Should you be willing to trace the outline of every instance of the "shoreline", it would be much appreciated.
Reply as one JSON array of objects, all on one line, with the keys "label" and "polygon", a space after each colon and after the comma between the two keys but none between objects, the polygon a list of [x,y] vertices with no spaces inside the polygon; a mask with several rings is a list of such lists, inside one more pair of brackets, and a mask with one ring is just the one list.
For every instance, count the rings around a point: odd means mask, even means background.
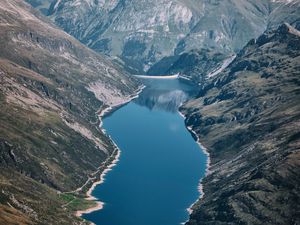
[{"label": "shoreline", "polygon": [[127,104],[133,100],[133,99],[138,98],[140,93],[143,91],[146,86],[145,85],[141,85],[137,90],[136,94],[130,95],[124,98],[129,98],[125,100],[123,100],[125,101],[118,104],[105,107],[107,108],[101,109],[97,112],[99,120],[99,124],[98,126],[101,130],[105,132],[105,129],[102,128],[103,123],[103,119],[107,116],[108,116],[115,111],[121,107]]},{"label": "shoreline", "polygon": [[174,74],[176,75],[168,75],[164,76],[160,75],[156,76],[150,75],[132,75],[135,76],[136,78],[145,79],[177,79],[179,78],[179,74]]},{"label": "shoreline", "polygon": [[[97,185],[104,183],[106,174],[110,171],[111,171],[114,166],[116,166],[121,154],[121,151],[116,144],[109,135],[106,134],[106,130],[102,127],[103,123],[103,118],[114,112],[116,110],[124,105],[129,103],[130,102],[134,99],[138,97],[145,87],[145,85],[141,85],[137,90],[137,92],[133,95],[132,95],[125,97],[126,101],[125,99],[122,103],[111,106],[109,106],[101,110],[101,109],[97,112],[99,120],[99,126],[98,126],[101,130],[109,139],[112,143],[114,147],[114,150],[110,156],[102,163],[104,164],[109,163],[106,167],[101,173],[98,181],[94,182],[93,183],[86,193],[85,192],[86,198],[84,199],[88,200],[95,201],[96,205],[88,209],[75,211],[75,216],[80,217],[84,214],[87,214],[103,209],[105,203],[101,201],[92,195],[93,190],[95,189]],[[110,163],[109,161],[113,156],[113,159]],[[94,225],[94,223],[90,222],[91,225]],[[98,171],[93,172],[96,173],[100,171]]]},{"label": "shoreline", "polygon": [[[194,139],[199,146],[201,150],[207,157],[206,164],[205,175],[204,177],[200,179],[198,186],[198,191],[200,194],[200,195],[195,202],[191,204],[191,206],[186,209],[188,211],[189,215],[191,215],[193,211],[193,206],[200,200],[204,197],[205,193],[204,191],[202,182],[205,177],[210,174],[211,161],[209,152],[207,150],[201,143],[196,133],[192,128],[191,126],[187,126],[185,123],[185,125],[187,129],[191,134]],[[183,117],[185,122],[186,119],[186,117],[179,109],[178,111],[179,115]],[[183,224],[184,224],[189,221],[188,220],[182,223]]]},{"label": "shoreline", "polygon": [[[92,185],[88,190],[86,193],[87,198],[84,199],[88,200],[95,201],[96,205],[96,206],[89,208],[85,210],[80,210],[75,212],[76,217],[80,217],[84,214],[88,214],[98,210],[104,209],[103,208],[105,204],[105,203],[96,198],[92,195],[93,190],[97,187],[96,186],[101,184],[104,183],[106,174],[110,171],[111,171],[114,166],[116,166],[118,161],[119,161],[120,153],[121,153],[120,150],[116,149],[114,150],[117,151],[117,154],[114,159],[104,170],[100,175],[100,179],[92,184]],[[115,145],[114,141],[113,144]]]},{"label": "shoreline", "polygon": [[[130,96],[122,103],[107,107],[103,109],[98,111],[99,123],[99,127],[104,134],[108,137],[114,146],[114,150],[110,157],[104,162],[104,164],[109,163],[104,170],[100,173],[100,177],[97,181],[92,183],[91,187],[89,188],[85,194],[86,196],[85,200],[90,200],[95,201],[96,205],[92,207],[85,210],[79,210],[75,212],[76,217],[81,217],[82,215],[87,214],[103,209],[105,203],[101,201],[92,195],[92,193],[97,186],[105,182],[105,177],[108,172],[111,171],[114,166],[116,166],[121,154],[121,151],[116,144],[112,139],[106,132],[106,130],[102,127],[103,123],[103,118],[108,116],[121,107],[129,103],[134,99],[137,98],[146,86],[142,85],[137,90],[136,94]],[[200,195],[195,202],[191,204],[191,206],[186,209],[190,216],[193,211],[193,206],[201,199],[202,199],[205,193],[204,192],[202,182],[203,178],[207,176],[210,172],[209,168],[211,163],[210,155],[206,148],[202,145],[196,133],[191,126],[187,126],[185,125],[186,129],[190,132],[193,138],[199,146],[201,150],[207,157],[206,163],[205,176],[199,180],[198,191]],[[184,118],[184,122],[186,120],[186,116],[178,109],[179,115]],[[94,223],[90,222],[91,225],[95,225]],[[110,163],[109,161],[113,157],[112,161]],[[185,224],[188,220],[187,221],[180,224]],[[98,171],[94,172],[97,173]]]}]

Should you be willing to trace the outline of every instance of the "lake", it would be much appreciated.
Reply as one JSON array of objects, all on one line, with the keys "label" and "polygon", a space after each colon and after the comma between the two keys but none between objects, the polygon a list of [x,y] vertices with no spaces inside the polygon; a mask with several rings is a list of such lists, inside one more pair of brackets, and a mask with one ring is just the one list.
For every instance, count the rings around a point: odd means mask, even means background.
[{"label": "lake", "polygon": [[199,181],[205,174],[207,156],[203,153],[186,128],[183,119],[178,112],[178,107],[185,101],[196,93],[195,88],[176,79],[172,80],[146,79],[143,81],[147,86],[137,99],[122,107],[103,120],[103,127],[121,150],[120,160],[114,168],[105,177],[105,182],[95,188],[92,194],[105,204],[103,209],[89,214],[84,214],[83,218],[93,222],[97,225],[179,225],[188,219],[188,208],[196,201],[200,194],[198,190]]}]

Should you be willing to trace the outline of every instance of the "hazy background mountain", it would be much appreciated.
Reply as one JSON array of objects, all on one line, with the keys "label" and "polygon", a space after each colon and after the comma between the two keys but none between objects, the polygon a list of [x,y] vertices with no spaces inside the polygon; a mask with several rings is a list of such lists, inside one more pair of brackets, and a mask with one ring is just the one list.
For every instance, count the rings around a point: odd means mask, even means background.
[{"label": "hazy background mountain", "polygon": [[[211,0],[157,0],[151,1],[129,0],[103,0],[99,1],[85,0],[53,0],[48,10],[48,15],[56,24],[88,46],[95,50],[112,56],[121,58],[125,67],[132,73],[145,73],[154,64],[163,58],[183,53],[193,49],[211,48],[224,54],[231,54],[241,49],[249,40],[258,36],[266,29],[271,19],[271,25],[277,25],[284,20],[293,25],[297,22],[287,15],[299,15],[296,7],[290,7],[291,4],[299,4],[299,1],[249,0],[235,0],[231,1]],[[36,6],[37,0],[26,0]]]}]

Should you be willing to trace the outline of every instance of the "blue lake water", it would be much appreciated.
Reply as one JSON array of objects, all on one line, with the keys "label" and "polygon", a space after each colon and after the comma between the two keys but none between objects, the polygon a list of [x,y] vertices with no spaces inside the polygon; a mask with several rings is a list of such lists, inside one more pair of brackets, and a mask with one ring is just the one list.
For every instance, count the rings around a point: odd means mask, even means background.
[{"label": "blue lake water", "polygon": [[180,104],[195,93],[193,88],[176,80],[145,80],[147,87],[137,99],[119,109],[104,119],[103,126],[121,150],[120,162],[106,175],[104,183],[96,187],[92,194],[105,204],[103,209],[92,213],[83,215],[83,218],[93,222],[97,225],[178,225],[188,219],[187,209],[199,196],[198,188],[199,180],[204,176],[207,158],[184,125],[184,120],[177,111]]}]

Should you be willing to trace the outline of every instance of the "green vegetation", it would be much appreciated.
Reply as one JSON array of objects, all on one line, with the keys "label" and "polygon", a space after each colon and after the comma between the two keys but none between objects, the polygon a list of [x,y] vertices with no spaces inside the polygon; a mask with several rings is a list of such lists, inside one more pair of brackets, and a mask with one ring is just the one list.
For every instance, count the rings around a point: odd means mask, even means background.
[{"label": "green vegetation", "polygon": [[92,200],[87,200],[81,197],[79,197],[73,194],[66,194],[62,193],[60,194],[59,195],[59,199],[66,203],[64,203],[63,207],[64,207],[71,211],[74,211],[85,210],[96,206],[96,202]]}]

